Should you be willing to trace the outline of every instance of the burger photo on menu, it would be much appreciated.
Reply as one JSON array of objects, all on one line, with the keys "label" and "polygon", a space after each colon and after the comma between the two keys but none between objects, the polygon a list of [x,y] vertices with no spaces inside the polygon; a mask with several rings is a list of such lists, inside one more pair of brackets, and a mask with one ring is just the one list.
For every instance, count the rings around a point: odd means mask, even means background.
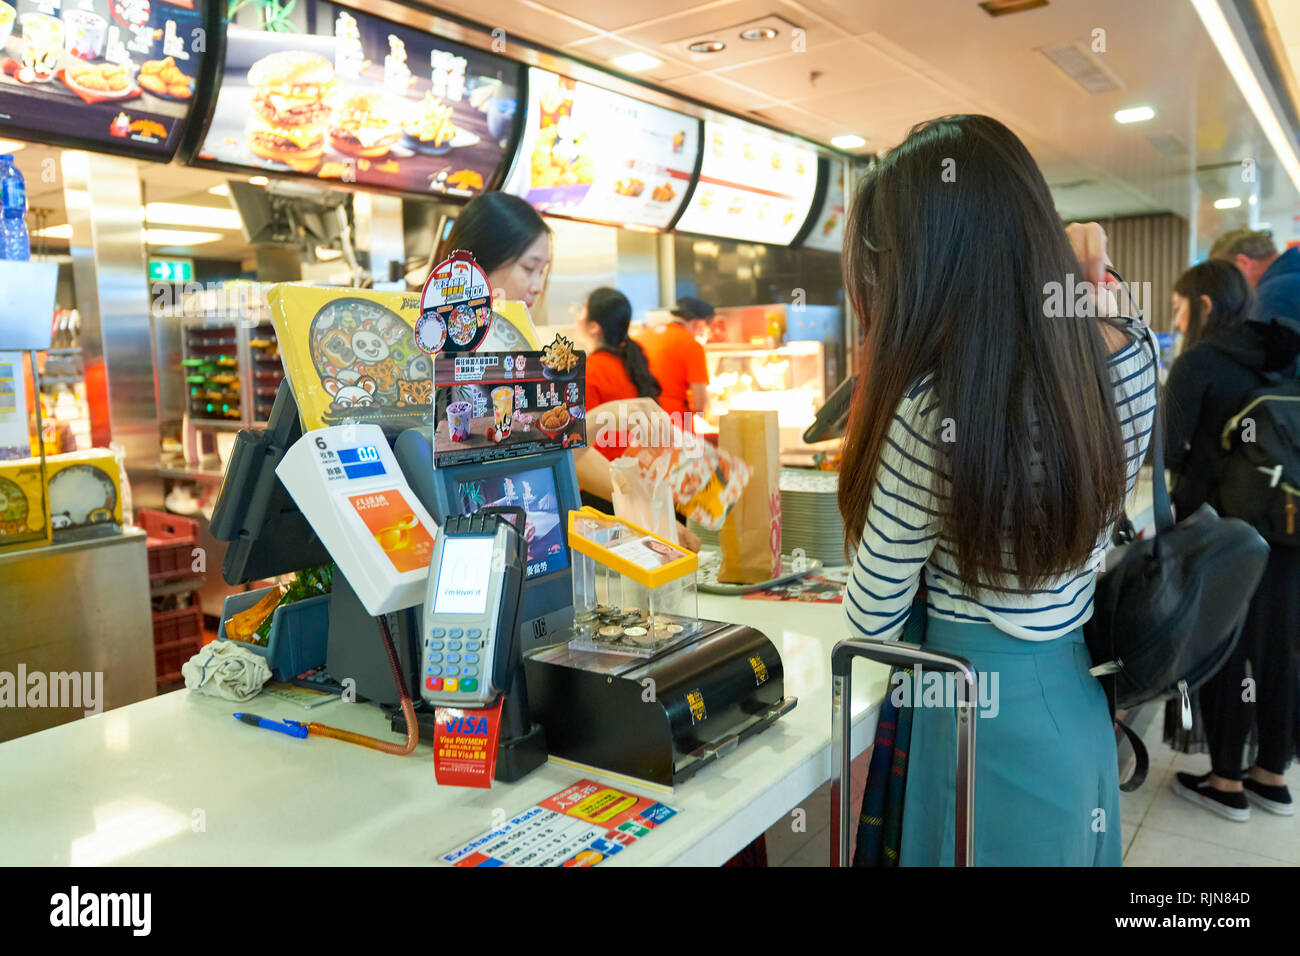
[{"label": "burger photo on menu", "polygon": [[246,132],[249,151],[256,156],[285,164],[299,171],[310,171],[320,164],[325,148],[325,130],[333,112],[330,98],[339,84],[332,63],[323,56],[311,52],[290,50],[271,54],[255,62],[248,72],[248,81],[254,91],[251,101],[252,114]]},{"label": "burger photo on menu", "polygon": [[385,156],[399,139],[402,131],[397,119],[385,104],[383,95],[377,93],[361,93],[349,97],[338,111],[329,132],[331,146],[340,153],[358,158],[379,158]]}]

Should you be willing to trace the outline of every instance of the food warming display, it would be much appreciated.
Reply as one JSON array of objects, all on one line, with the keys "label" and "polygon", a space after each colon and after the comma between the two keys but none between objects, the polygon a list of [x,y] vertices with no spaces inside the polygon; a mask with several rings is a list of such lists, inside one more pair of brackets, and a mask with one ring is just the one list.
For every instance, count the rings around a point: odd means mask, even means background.
[{"label": "food warming display", "polygon": [[522,141],[504,189],[522,197],[544,212],[598,222],[667,228],[676,215],[689,186],[698,156],[700,122],[695,118],[532,67],[528,79],[528,108]]},{"label": "food warming display", "polygon": [[6,134],[45,142],[165,161],[173,156],[186,127],[205,50],[206,19],[209,0],[0,0],[0,114]]},{"label": "food warming display", "polygon": [[471,197],[491,188],[499,175],[514,127],[519,66],[507,59],[364,13],[325,2],[313,2],[308,11],[317,34],[267,32],[233,24],[227,29],[224,73],[210,122],[194,157],[197,163],[281,171],[408,192]]},{"label": "food warming display", "polygon": [[182,366],[185,374],[188,418],[195,424],[221,423],[246,427],[267,422],[280,381],[284,376],[275,332],[265,298],[264,286],[242,283],[187,296],[182,314]]},{"label": "food warming display", "polygon": [[814,149],[797,139],[737,120],[706,120],[704,128],[703,160],[696,190],[675,228],[679,231],[787,246],[793,242],[808,218],[818,185],[818,158]]}]

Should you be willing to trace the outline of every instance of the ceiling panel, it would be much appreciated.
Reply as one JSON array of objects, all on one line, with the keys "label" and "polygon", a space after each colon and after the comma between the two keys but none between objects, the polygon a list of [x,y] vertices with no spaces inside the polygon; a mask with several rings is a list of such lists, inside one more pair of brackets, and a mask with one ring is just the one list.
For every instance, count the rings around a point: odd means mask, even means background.
[{"label": "ceiling panel", "polygon": [[567,3],[554,4],[555,9],[536,3],[517,0],[437,0],[436,7],[456,13],[493,29],[502,28],[508,37],[527,39],[553,46],[560,46],[600,34],[600,30],[594,25],[586,23],[578,16],[561,12]]},{"label": "ceiling panel", "polygon": [[868,54],[859,43],[850,38],[816,47],[811,53],[792,53],[750,65],[738,66],[722,70],[717,73],[735,82],[744,83],[777,99],[797,101],[823,95],[835,94],[900,80],[911,74],[894,63]]}]

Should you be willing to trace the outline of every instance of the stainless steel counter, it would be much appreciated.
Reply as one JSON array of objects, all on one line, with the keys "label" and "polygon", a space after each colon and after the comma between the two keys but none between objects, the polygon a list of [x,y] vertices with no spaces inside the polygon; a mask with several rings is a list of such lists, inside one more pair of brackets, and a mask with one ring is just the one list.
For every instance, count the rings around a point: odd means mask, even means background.
[{"label": "stainless steel counter", "polygon": [[[60,681],[48,679],[51,674],[90,674],[89,680],[76,682],[95,695],[93,706],[104,711],[148,698],[155,694],[154,657],[145,532],[132,528],[121,535],[0,554],[0,740],[11,739],[84,717],[89,701],[81,700],[74,706],[57,706],[71,699],[53,694]],[[47,682],[48,694],[42,706],[27,706],[29,686],[18,686],[19,673]],[[14,690],[24,706],[6,695]]]}]

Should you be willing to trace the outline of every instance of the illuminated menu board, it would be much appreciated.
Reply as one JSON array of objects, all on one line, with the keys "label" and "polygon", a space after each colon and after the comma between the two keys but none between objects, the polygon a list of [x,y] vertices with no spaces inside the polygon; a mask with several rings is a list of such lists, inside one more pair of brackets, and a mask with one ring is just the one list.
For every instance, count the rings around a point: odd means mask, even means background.
[{"label": "illuminated menu board", "polygon": [[818,164],[816,151],[798,140],[739,120],[709,121],[705,122],[702,171],[689,204],[675,227],[679,231],[787,246],[795,239],[808,217],[818,183]]},{"label": "illuminated menu board", "polygon": [[0,136],[166,161],[175,153],[188,121],[206,45],[206,0],[0,0]]},{"label": "illuminated menu board", "polygon": [[310,4],[317,33],[271,32],[231,24],[227,31],[224,73],[210,122],[193,159],[200,164],[286,172],[414,193],[471,197],[493,187],[503,165],[514,127],[520,67],[505,58],[332,3]]},{"label": "illuminated menu board", "polygon": [[830,171],[824,200],[816,221],[801,245],[805,247],[838,253],[842,251],[844,221],[847,210],[846,193],[847,163],[840,160],[832,160],[829,165]]},{"label": "illuminated menu board", "polygon": [[514,166],[506,181],[505,191],[523,197],[541,212],[594,221],[664,229],[672,222],[687,191],[698,157],[700,120],[536,68],[529,69],[526,124]]}]

